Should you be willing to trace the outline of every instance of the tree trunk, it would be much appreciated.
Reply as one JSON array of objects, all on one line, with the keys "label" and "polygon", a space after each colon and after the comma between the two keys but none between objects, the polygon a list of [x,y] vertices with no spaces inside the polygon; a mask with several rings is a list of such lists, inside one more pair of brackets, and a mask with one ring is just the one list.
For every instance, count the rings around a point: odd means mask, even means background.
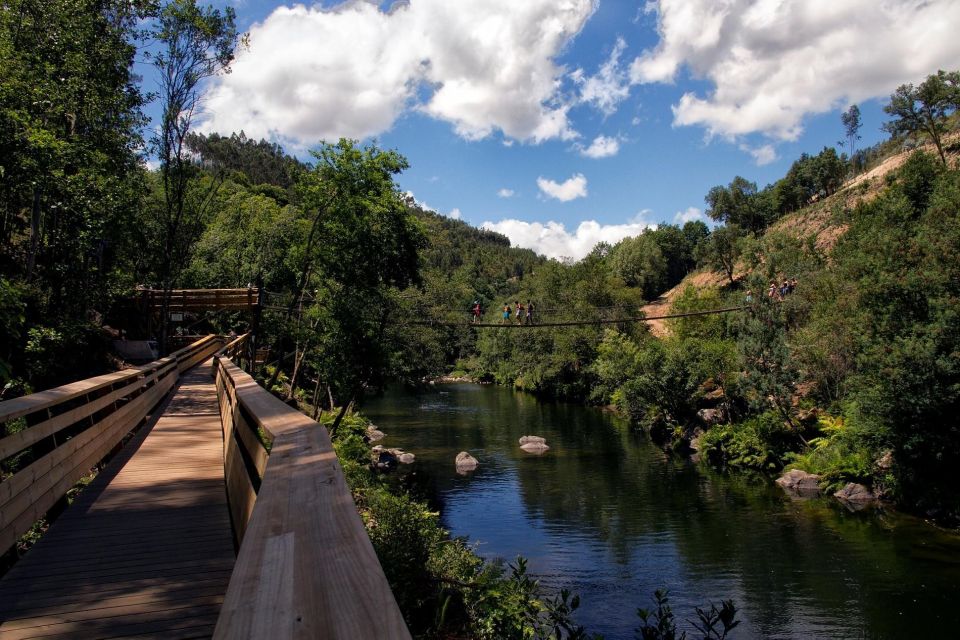
[{"label": "tree trunk", "polygon": [[27,259],[27,281],[33,280],[37,254],[39,250],[40,238],[41,206],[41,197],[40,190],[35,188],[33,192],[33,198],[31,216],[30,237],[30,241]]}]

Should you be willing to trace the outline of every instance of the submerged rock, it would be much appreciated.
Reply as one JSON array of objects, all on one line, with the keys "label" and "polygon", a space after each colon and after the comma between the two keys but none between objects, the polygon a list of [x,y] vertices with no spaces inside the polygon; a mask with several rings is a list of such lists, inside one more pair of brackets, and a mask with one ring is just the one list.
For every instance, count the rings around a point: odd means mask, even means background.
[{"label": "submerged rock", "polygon": [[386,437],[386,434],[378,429],[373,425],[367,426],[366,435],[370,442],[376,442]]},{"label": "submerged rock", "polygon": [[415,455],[411,453],[405,452],[401,452],[397,457],[398,461],[402,464],[412,464],[415,460]]},{"label": "submerged rock", "polygon": [[851,507],[856,509],[861,508],[876,502],[877,498],[868,488],[863,485],[855,483],[849,483],[833,495],[842,502]]},{"label": "submerged rock", "polygon": [[544,442],[527,442],[519,447],[525,452],[534,454],[541,455],[545,452],[551,448]]},{"label": "submerged rock", "polygon": [[474,471],[478,465],[478,461],[466,451],[461,451],[456,457],[455,463],[458,471]]},{"label": "submerged rock", "polygon": [[820,490],[819,486],[820,476],[808,473],[799,469],[794,469],[787,472],[782,476],[776,480],[776,483],[788,493],[805,497],[814,497],[820,495]]}]

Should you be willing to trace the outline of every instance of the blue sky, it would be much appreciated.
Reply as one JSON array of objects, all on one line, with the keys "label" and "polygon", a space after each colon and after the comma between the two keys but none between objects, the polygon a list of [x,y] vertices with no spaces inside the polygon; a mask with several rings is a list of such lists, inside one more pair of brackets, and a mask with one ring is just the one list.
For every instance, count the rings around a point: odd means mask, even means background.
[{"label": "blue sky", "polygon": [[370,140],[403,153],[412,166],[400,179],[401,187],[438,212],[502,231],[516,243],[553,256],[582,257],[598,239],[615,241],[650,224],[702,218],[703,197],[710,187],[741,175],[762,185],[781,177],[800,152],[815,153],[843,138],[839,112],[855,101],[864,113],[861,146],[881,141],[882,104],[899,83],[918,81],[938,68],[958,67],[960,44],[952,26],[960,24],[960,4],[951,0],[672,0],[630,2],[602,0],[414,0],[400,3],[332,2],[309,6],[247,1],[235,4],[241,28],[250,32],[251,47],[238,55],[233,72],[211,84],[201,128],[226,133],[243,128],[248,136],[272,138],[302,157],[317,140],[345,136]]}]

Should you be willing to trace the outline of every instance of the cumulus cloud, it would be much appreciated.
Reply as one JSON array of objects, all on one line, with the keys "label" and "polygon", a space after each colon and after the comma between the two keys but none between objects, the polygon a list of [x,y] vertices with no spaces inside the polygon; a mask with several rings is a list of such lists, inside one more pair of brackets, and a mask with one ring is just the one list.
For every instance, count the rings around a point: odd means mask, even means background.
[{"label": "cumulus cloud", "polygon": [[645,220],[648,212],[642,212],[625,224],[613,225],[603,225],[594,220],[582,221],[573,232],[568,231],[564,224],[552,221],[546,223],[528,222],[515,219],[507,219],[496,222],[483,222],[482,228],[495,231],[507,236],[513,245],[531,249],[550,258],[559,259],[563,258],[582,259],[600,242],[615,244],[624,238],[639,235],[645,228],[657,226]]},{"label": "cumulus cloud", "polygon": [[538,177],[537,182],[538,187],[545,196],[565,202],[587,196],[587,178],[582,174],[578,173],[561,183],[542,177]]},{"label": "cumulus cloud", "polygon": [[460,220],[462,216],[462,211],[458,208],[453,208],[446,216],[450,218],[456,220]]},{"label": "cumulus cloud", "polygon": [[506,138],[532,142],[577,137],[566,115],[570,107],[559,94],[560,81],[567,71],[554,60],[593,14],[598,0],[490,0],[480,3],[453,3],[446,0],[410,0],[396,3],[386,12],[373,3],[347,1],[331,9],[298,5],[280,7],[250,30],[250,49],[238,52],[231,74],[218,78],[209,93],[203,130],[229,132],[244,130],[248,136],[274,138],[302,147],[342,136],[364,138],[388,130],[401,114],[415,110],[450,123],[462,138],[481,139],[499,130]]},{"label": "cumulus cloud", "polygon": [[[683,66],[695,77],[709,80],[715,88],[706,95],[686,92],[673,108],[674,124],[703,126],[709,134],[731,138],[759,131],[777,140],[794,140],[801,134],[805,115],[825,112],[845,104],[885,96],[901,83],[915,82],[939,68],[954,68],[960,56],[960,39],[956,35],[956,25],[960,24],[960,4],[954,0],[656,0],[647,3],[647,10],[656,13],[660,40],[656,48],[646,51],[631,63],[631,80],[636,83],[673,82]],[[759,163],[771,156],[765,149],[757,159]]]},{"label": "cumulus cloud", "polygon": [[498,197],[503,198],[508,198],[512,197],[515,193],[512,189],[504,188],[500,188],[497,193]]},{"label": "cumulus cloud", "polygon": [[570,76],[574,82],[581,85],[580,94],[581,102],[592,105],[607,116],[614,114],[620,103],[629,96],[630,84],[627,72],[620,63],[620,59],[626,47],[626,43],[622,38],[618,38],[609,58],[601,66],[597,74],[586,78],[581,68],[577,70]]},{"label": "cumulus cloud", "polygon": [[674,223],[682,225],[688,222],[699,221],[707,222],[709,220],[700,208],[690,206],[686,210],[677,212],[674,217]]},{"label": "cumulus cloud", "polygon": [[774,146],[770,144],[763,145],[758,147],[753,147],[747,144],[740,144],[739,149],[751,155],[758,166],[763,166],[772,163],[778,159]]},{"label": "cumulus cloud", "polygon": [[588,147],[580,147],[580,152],[583,156],[596,159],[614,156],[619,152],[620,144],[617,138],[600,135],[596,137]]}]

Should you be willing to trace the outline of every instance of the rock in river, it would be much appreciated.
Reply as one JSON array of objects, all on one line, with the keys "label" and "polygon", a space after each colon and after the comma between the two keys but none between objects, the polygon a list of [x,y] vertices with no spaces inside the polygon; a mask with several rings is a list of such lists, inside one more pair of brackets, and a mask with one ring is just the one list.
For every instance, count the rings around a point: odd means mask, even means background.
[{"label": "rock in river", "polygon": [[470,471],[475,470],[478,465],[478,461],[466,451],[461,451],[456,457],[456,467],[458,471]]},{"label": "rock in river", "polygon": [[542,437],[538,436],[529,435],[524,435],[519,440],[520,446],[532,443],[546,444],[546,439]]},{"label": "rock in river", "polygon": [[550,449],[550,448],[546,443],[542,442],[527,442],[529,443],[522,444],[520,448],[525,452],[540,455]]},{"label": "rock in river", "polygon": [[787,472],[775,481],[780,486],[787,492],[794,495],[798,495],[806,497],[813,497],[820,494],[819,484],[820,476],[808,473],[799,469],[794,469]]},{"label": "rock in river", "polygon": [[846,504],[855,508],[862,507],[873,503],[877,500],[874,495],[868,488],[863,485],[855,483],[849,483],[838,491],[834,493],[834,496]]}]

